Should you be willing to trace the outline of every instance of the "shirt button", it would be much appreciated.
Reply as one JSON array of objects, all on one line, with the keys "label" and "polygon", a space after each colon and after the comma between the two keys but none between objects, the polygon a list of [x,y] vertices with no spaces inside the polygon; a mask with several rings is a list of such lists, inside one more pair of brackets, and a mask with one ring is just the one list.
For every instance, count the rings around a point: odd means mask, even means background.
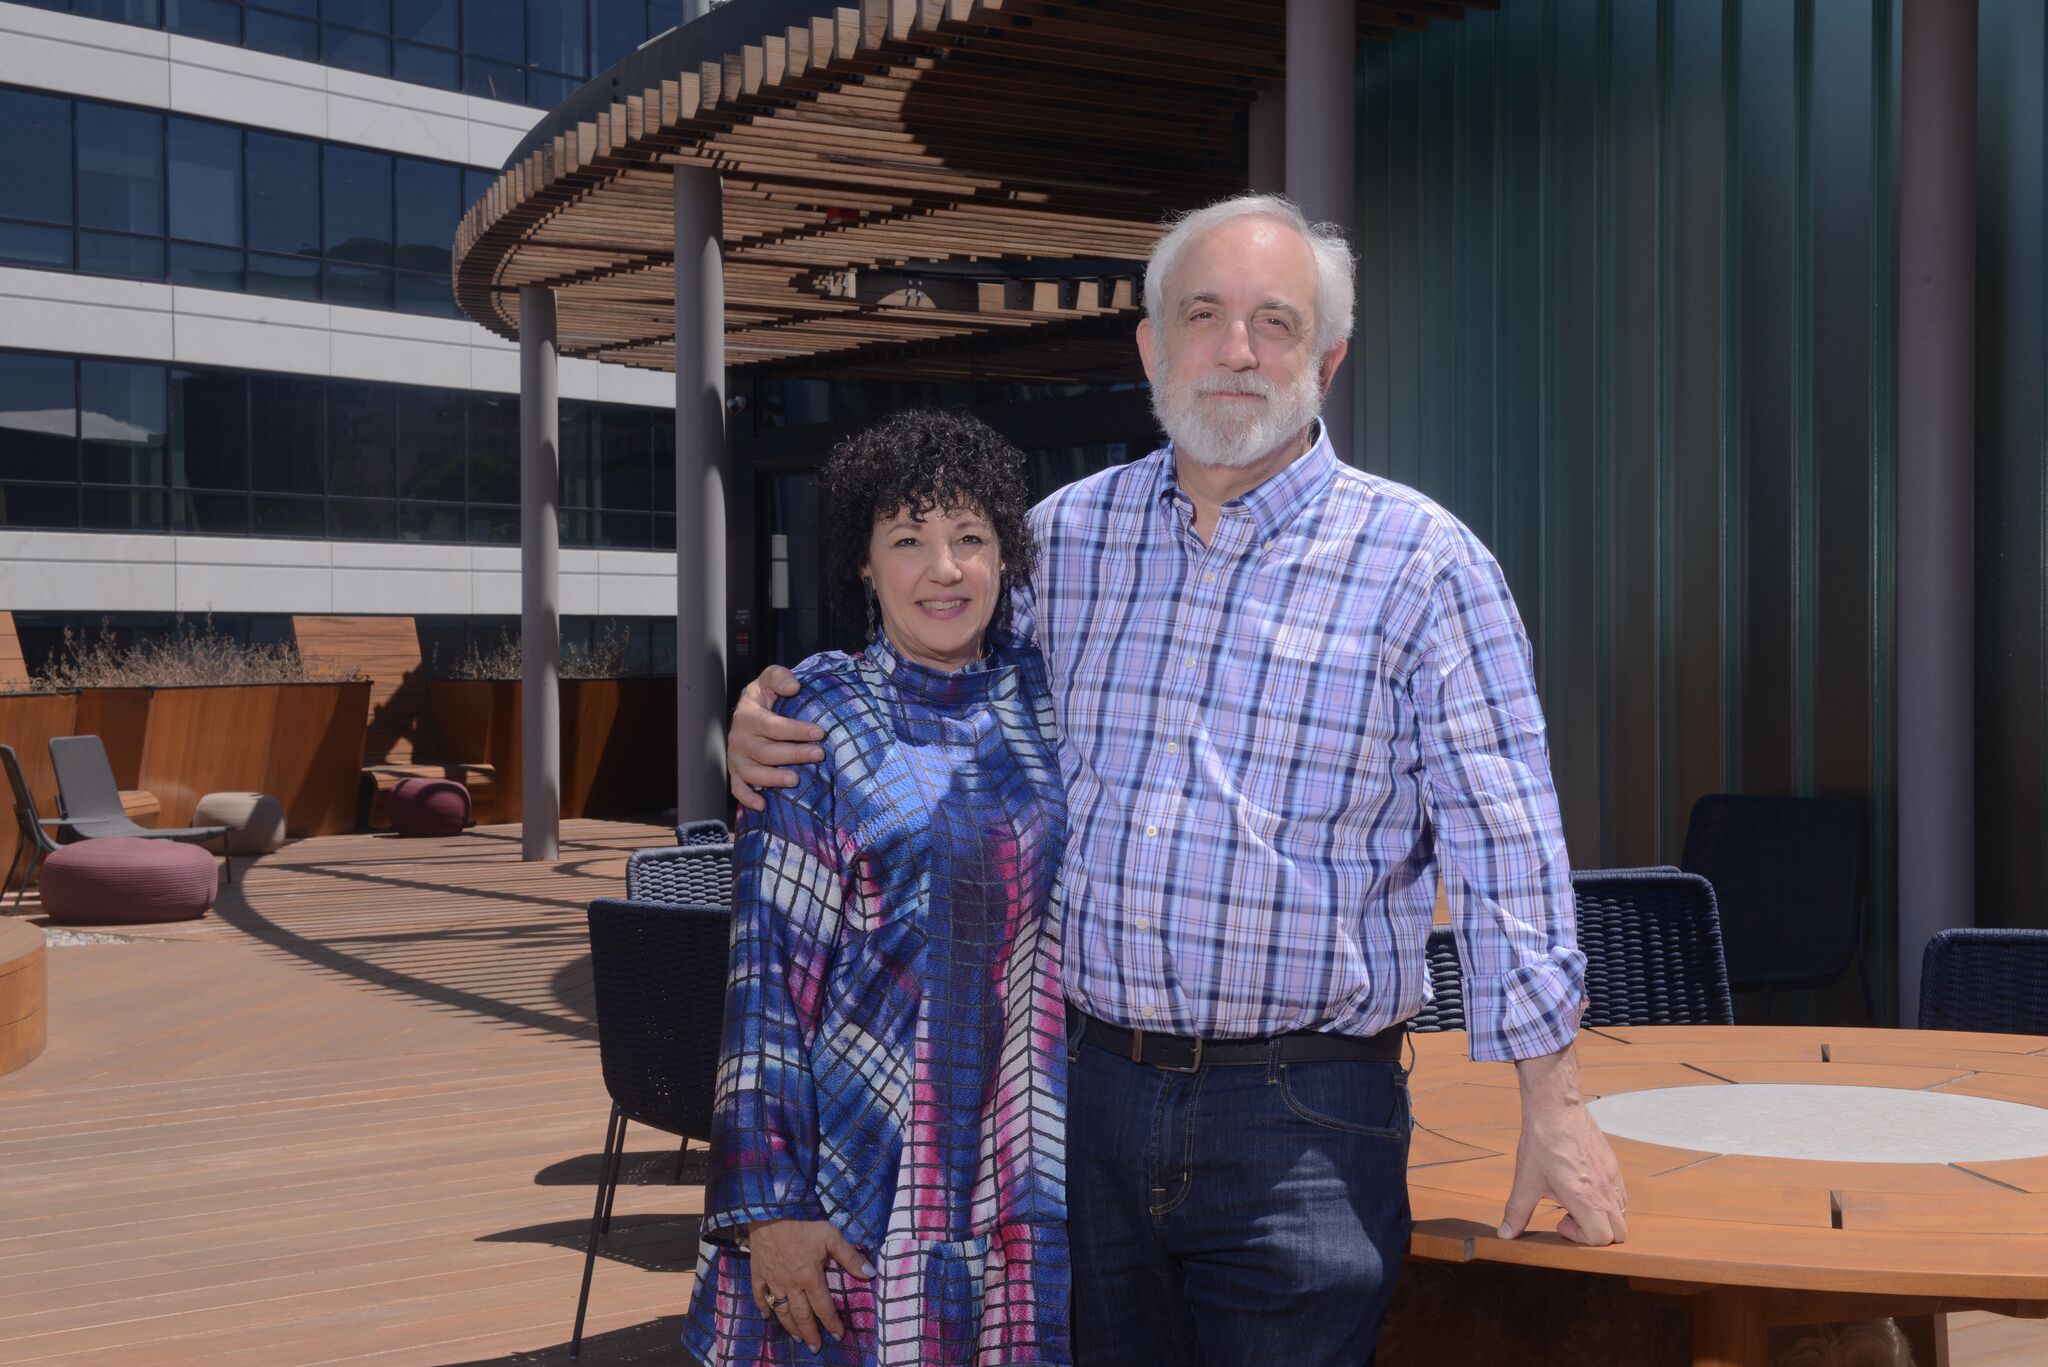
[{"label": "shirt button", "polygon": [[1206,572],[1204,575],[1204,582],[1214,583],[1216,577],[1214,572]]},{"label": "shirt button", "polygon": [[1271,551],[1275,544],[1273,540],[1269,539],[1263,543],[1262,550]]},{"label": "shirt button", "polygon": [[1196,658],[1192,656],[1187,656],[1184,660],[1185,667],[1194,668],[1196,664]]},{"label": "shirt button", "polygon": [[1168,754],[1177,753],[1178,748],[1176,743],[1168,742],[1165,747]]},{"label": "shirt button", "polygon": [[1141,1016],[1149,1019],[1155,1015],[1155,1011],[1153,1007],[1149,1006],[1145,1006],[1140,1009]]},{"label": "shirt button", "polygon": [[1135,921],[1135,928],[1140,931],[1144,931],[1149,930],[1150,925],[1149,918],[1141,917]]},{"label": "shirt button", "polygon": [[1145,828],[1145,832],[1148,837],[1158,836],[1158,827],[1155,825],[1149,825]]}]

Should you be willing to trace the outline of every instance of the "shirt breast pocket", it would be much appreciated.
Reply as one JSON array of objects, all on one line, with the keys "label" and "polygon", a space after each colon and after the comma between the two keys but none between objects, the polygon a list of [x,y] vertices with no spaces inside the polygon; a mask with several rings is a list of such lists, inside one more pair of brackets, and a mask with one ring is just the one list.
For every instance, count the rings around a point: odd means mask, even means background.
[{"label": "shirt breast pocket", "polygon": [[1384,792],[1392,782],[1397,762],[1397,713],[1392,692],[1381,676],[1369,634],[1345,623],[1284,623],[1269,636],[1270,661],[1243,693],[1251,733],[1247,738],[1247,797],[1288,821],[1330,821],[1357,804],[1369,792]]}]

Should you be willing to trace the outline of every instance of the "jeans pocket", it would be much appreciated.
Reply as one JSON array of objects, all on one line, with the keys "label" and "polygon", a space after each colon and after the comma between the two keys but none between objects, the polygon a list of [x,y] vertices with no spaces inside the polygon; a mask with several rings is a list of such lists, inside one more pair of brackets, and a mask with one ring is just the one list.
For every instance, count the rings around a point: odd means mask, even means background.
[{"label": "jeans pocket", "polygon": [[1407,1142],[1410,1131],[1409,1095],[1405,1079],[1395,1064],[1358,1061],[1322,1061],[1280,1064],[1276,1071],[1283,1101],[1294,1114],[1313,1125],[1334,1131]]}]

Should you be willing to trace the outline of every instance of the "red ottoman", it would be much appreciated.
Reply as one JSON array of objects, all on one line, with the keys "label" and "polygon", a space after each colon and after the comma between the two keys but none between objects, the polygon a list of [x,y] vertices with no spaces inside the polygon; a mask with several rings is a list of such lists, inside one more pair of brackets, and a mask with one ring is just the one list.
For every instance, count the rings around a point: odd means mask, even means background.
[{"label": "red ottoman", "polygon": [[394,831],[406,836],[449,836],[461,834],[471,817],[471,797],[464,784],[447,779],[409,777],[400,781],[388,796],[387,809]]},{"label": "red ottoman", "polygon": [[63,846],[46,857],[40,876],[43,909],[52,921],[68,924],[135,924],[199,918],[213,905],[218,881],[216,857],[197,845],[133,837],[103,837]]}]

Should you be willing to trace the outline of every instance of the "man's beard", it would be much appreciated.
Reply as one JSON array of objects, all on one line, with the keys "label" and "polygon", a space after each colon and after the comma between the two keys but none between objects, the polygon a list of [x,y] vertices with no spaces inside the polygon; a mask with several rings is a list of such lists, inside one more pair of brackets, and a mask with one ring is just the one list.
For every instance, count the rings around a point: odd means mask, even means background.
[{"label": "man's beard", "polygon": [[[1283,389],[1252,371],[1213,374],[1191,382],[1155,384],[1150,395],[1156,419],[1179,450],[1205,466],[1249,467],[1303,429],[1319,415],[1322,398],[1317,367],[1307,367],[1292,385]],[[1263,402],[1247,406],[1251,411],[1242,415],[1205,409],[1200,396],[1216,393],[1247,393],[1262,396]]]}]

